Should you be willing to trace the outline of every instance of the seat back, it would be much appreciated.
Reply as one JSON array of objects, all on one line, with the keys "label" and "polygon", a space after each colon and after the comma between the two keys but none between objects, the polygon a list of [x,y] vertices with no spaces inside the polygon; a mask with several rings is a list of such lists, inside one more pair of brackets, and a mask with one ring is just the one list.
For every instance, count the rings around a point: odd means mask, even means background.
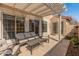
[{"label": "seat back", "polygon": [[22,40],[25,39],[24,33],[18,33],[15,35],[16,39]]},{"label": "seat back", "polygon": [[31,32],[31,36],[34,37],[36,36],[35,32]]},{"label": "seat back", "polygon": [[27,39],[31,37],[31,36],[30,32],[25,32],[27,33],[24,33],[25,38],[27,38]]}]

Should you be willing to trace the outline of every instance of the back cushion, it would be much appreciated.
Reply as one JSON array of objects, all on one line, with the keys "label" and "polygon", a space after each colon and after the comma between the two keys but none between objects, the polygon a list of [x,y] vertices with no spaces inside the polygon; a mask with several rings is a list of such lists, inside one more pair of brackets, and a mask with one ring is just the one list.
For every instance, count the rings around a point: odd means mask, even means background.
[{"label": "back cushion", "polygon": [[26,38],[30,38],[31,37],[30,32],[26,32],[28,33],[24,33],[25,37]]},{"label": "back cushion", "polygon": [[25,39],[24,33],[19,33],[15,35],[17,39],[21,40],[24,39]]},{"label": "back cushion", "polygon": [[31,32],[32,37],[33,36],[36,36],[35,32]]}]

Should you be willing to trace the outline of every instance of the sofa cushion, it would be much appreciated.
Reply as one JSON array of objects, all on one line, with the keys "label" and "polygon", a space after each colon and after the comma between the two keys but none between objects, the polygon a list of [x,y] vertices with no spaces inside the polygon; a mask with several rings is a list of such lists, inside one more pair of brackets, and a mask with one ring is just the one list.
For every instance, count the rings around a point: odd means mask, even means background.
[{"label": "sofa cushion", "polygon": [[28,33],[24,33],[25,38],[30,38],[31,37],[30,32],[26,32]]},{"label": "sofa cushion", "polygon": [[31,32],[31,36],[33,37],[36,36],[35,32]]},{"label": "sofa cushion", "polygon": [[21,40],[24,39],[25,39],[24,33],[19,33],[15,35],[17,39]]},{"label": "sofa cushion", "polygon": [[20,45],[21,45],[27,42],[29,40],[25,39],[20,41],[19,40]]}]

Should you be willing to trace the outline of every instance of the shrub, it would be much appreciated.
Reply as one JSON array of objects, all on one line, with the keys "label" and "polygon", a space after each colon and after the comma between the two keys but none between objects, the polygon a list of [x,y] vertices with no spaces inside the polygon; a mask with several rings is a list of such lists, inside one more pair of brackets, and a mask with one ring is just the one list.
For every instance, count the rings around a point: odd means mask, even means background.
[{"label": "shrub", "polygon": [[78,43],[77,37],[76,36],[72,36],[71,41],[72,44],[75,45]]}]

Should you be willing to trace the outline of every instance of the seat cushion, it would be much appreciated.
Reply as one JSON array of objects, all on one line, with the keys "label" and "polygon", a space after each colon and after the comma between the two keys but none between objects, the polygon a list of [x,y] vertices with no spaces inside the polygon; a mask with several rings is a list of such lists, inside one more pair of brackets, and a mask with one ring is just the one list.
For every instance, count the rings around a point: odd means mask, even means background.
[{"label": "seat cushion", "polygon": [[19,40],[20,45],[21,45],[27,42],[29,40],[25,39],[20,41]]},{"label": "seat cushion", "polygon": [[35,32],[31,32],[31,36],[33,37],[36,36]]},{"label": "seat cushion", "polygon": [[30,37],[32,38],[29,38],[29,40],[33,40],[37,38],[34,37]]},{"label": "seat cushion", "polygon": [[15,35],[16,37],[16,39],[23,40],[21,39],[25,39],[24,33],[19,33]]}]

